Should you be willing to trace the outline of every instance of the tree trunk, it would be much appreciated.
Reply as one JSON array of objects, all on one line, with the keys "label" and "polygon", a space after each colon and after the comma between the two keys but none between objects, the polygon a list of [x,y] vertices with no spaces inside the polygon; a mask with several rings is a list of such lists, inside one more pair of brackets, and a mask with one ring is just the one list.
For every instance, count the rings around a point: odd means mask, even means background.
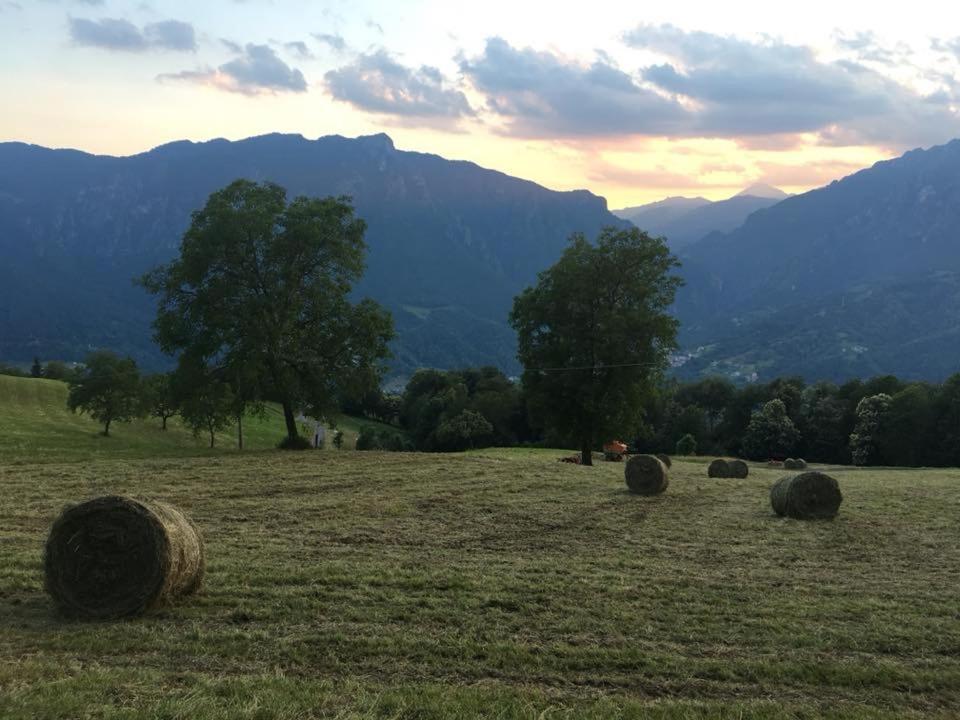
[{"label": "tree trunk", "polygon": [[105,420],[105,428],[103,433],[105,437],[109,437],[109,433],[110,425],[112,421],[112,418]]},{"label": "tree trunk", "polygon": [[238,437],[238,449],[243,451],[243,436],[242,415],[237,415]]},{"label": "tree trunk", "polygon": [[589,438],[583,438],[581,441],[581,465],[592,466],[592,444]]},{"label": "tree trunk", "polygon": [[162,415],[162,431],[166,431],[167,429],[167,419],[168,419],[166,415]]},{"label": "tree trunk", "polygon": [[215,438],[215,431],[213,425],[209,426],[210,438],[210,449],[214,448]]},{"label": "tree trunk", "polygon": [[284,401],[282,405],[286,427],[289,439],[293,440],[299,437],[294,413],[292,407],[288,401]]}]

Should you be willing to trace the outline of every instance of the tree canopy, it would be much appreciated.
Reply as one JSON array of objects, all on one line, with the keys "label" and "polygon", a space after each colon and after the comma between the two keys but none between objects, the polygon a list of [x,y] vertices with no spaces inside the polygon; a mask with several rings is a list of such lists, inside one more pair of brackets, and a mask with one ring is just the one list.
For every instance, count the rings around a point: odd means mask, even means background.
[{"label": "tree canopy", "polygon": [[109,436],[110,426],[115,421],[129,421],[141,415],[140,374],[134,359],[122,358],[109,351],[101,350],[89,354],[83,366],[71,375],[67,405],[71,411],[85,413],[104,425],[103,435]]},{"label": "tree canopy", "polygon": [[364,221],[355,217],[349,198],[297,198],[288,203],[285,190],[276,184],[239,180],[210,196],[204,208],[192,214],[192,223],[182,239],[179,257],[141,278],[145,287],[160,297],[154,337],[166,353],[182,352],[190,366],[201,366],[227,383],[238,377],[255,378],[256,387],[244,386],[244,396],[249,399],[268,397],[282,404],[289,441],[298,439],[296,409],[320,418],[334,411],[339,396],[356,396],[379,383],[393,330],[391,316],[372,300],[351,301],[350,292],[364,270]]},{"label": "tree canopy", "polygon": [[524,368],[523,383],[533,417],[580,446],[584,464],[590,464],[593,447],[608,435],[627,435],[638,420],[636,412],[645,394],[666,367],[669,351],[674,348],[678,322],[666,312],[682,280],[670,273],[678,264],[661,238],[653,238],[635,228],[624,230],[606,227],[592,245],[583,234],[574,234],[559,261],[538,276],[538,282],[516,298],[509,319],[518,336],[518,356]]}]

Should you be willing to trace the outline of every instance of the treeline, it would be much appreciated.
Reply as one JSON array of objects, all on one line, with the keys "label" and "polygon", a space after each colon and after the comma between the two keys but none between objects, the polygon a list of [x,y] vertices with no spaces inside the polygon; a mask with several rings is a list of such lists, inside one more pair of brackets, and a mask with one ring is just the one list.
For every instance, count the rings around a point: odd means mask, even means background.
[{"label": "treeline", "polygon": [[769,383],[737,387],[725,379],[711,378],[688,384],[672,384],[661,388],[646,409],[636,443],[642,449],[661,452],[675,452],[678,440],[691,435],[700,454],[733,455],[758,460],[796,456],[815,462],[868,465],[926,466],[960,466],[960,373],[939,384],[903,381],[891,375],[864,380],[853,380],[841,385],[822,382],[807,385],[801,378],[782,378]]},{"label": "treeline", "polygon": [[[906,382],[892,376],[850,381],[841,385],[823,382],[808,384],[800,378],[780,378],[769,383],[738,386],[723,378],[709,378],[693,383],[665,382],[655,389],[637,410],[632,426],[624,427],[619,437],[640,452],[679,454],[727,455],[759,460],[797,456],[813,462],[871,465],[928,466],[960,466],[960,373],[942,383]],[[405,431],[408,443],[395,438],[388,442],[372,443],[371,447],[394,450],[453,451],[476,447],[521,445],[572,447],[575,440],[531,423],[523,388],[493,367],[452,371],[422,370],[413,376],[402,395],[371,394],[366,401],[352,404],[352,412],[392,424]]]},{"label": "treeline", "polygon": [[[216,433],[232,426],[236,426],[238,447],[243,447],[243,417],[251,415],[261,415],[265,409],[264,403],[251,401],[244,396],[241,384],[207,373],[201,374],[186,372],[182,366],[176,373],[142,375],[133,358],[119,356],[105,349],[90,353],[83,363],[66,372],[62,379],[68,383],[67,407],[72,411],[86,414],[103,425],[103,434],[109,436],[113,423],[131,421],[137,418],[152,417],[159,421],[161,430],[166,430],[168,421],[177,415],[197,437],[202,434],[209,437],[210,448],[214,446]],[[44,373],[34,377],[51,377]]]},{"label": "treeline", "polygon": [[73,367],[62,361],[50,361],[45,364],[41,363],[39,358],[35,358],[29,371],[25,371],[16,366],[0,363],[0,375],[4,375],[18,377],[27,377],[42,378],[56,380],[65,380],[70,376],[73,371]]}]

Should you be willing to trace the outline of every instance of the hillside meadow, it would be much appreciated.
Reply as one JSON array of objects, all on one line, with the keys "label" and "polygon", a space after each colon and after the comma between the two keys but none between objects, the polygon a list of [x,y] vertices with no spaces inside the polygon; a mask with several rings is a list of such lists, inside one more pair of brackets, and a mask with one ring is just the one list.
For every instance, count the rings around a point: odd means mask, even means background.
[{"label": "hillside meadow", "polygon": [[[0,375],[0,462],[47,462],[170,456],[217,456],[236,452],[237,434],[234,427],[216,434],[215,448],[209,449],[209,436],[203,432],[197,437],[176,418],[168,420],[168,431],[162,431],[160,419],[146,418],[112,425],[110,438],[102,435],[102,426],[85,415],[71,413],[66,406],[68,391],[67,384],[60,381]],[[247,416],[243,424],[245,451],[273,450],[285,434],[284,421],[279,407],[268,403],[262,416]],[[361,426],[385,427],[373,421],[338,416],[335,423],[344,433],[344,448],[353,448]],[[307,436],[312,436],[314,426],[310,423],[301,428]],[[327,446],[331,444],[332,434],[327,432]]]},{"label": "hillside meadow", "polygon": [[[957,470],[833,469],[846,498],[835,522],[802,523],[773,516],[766,493],[780,472],[754,465],[747,480],[709,480],[704,458],[675,460],[667,494],[645,499],[625,492],[622,464],[604,463],[588,469],[556,462],[562,451],[495,450],[449,455],[348,452],[209,452],[201,448],[151,459],[131,448],[115,457],[83,450],[103,440],[80,432],[59,455],[39,462],[9,452],[9,438],[0,453],[0,718],[126,718],[345,718],[953,718],[960,712],[960,499]],[[47,530],[65,503],[107,493],[148,495],[175,503],[190,514],[204,533],[209,569],[201,593],[142,619],[98,624],[58,619],[43,589],[41,561]],[[130,433],[149,431],[121,425],[111,443]],[[8,431],[14,416],[0,411]]]}]

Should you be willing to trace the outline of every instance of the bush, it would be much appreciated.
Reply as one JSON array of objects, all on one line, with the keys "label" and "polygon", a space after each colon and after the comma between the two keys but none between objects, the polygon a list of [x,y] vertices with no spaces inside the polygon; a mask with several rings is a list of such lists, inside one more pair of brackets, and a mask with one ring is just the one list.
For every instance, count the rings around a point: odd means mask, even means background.
[{"label": "bush", "polygon": [[362,426],[359,432],[356,443],[356,450],[363,451],[381,449],[378,434],[374,429],[368,426]]},{"label": "bush", "polygon": [[688,433],[683,436],[676,444],[676,454],[683,456],[697,455],[697,442],[694,436]]},{"label": "bush", "polygon": [[286,437],[278,444],[277,448],[284,450],[290,450],[299,451],[312,449],[312,444],[309,439],[298,435],[294,438]]}]

